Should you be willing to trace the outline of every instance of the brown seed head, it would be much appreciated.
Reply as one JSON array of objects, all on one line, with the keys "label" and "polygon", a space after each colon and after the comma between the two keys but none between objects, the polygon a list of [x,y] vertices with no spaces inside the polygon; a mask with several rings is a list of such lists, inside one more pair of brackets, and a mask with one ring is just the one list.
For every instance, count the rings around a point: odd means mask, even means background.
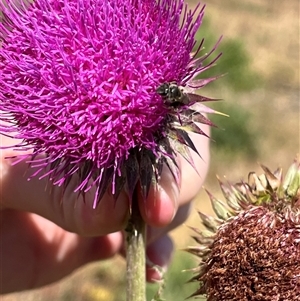
[{"label": "brown seed head", "polygon": [[300,209],[299,205],[300,175],[299,162],[295,162],[289,170],[283,182],[281,169],[272,174],[267,168],[263,167],[265,174],[259,177],[254,173],[250,173],[248,183],[240,183],[233,185],[225,185],[220,181],[221,188],[226,199],[226,205],[209,194],[217,217],[210,217],[200,213],[200,217],[207,230],[205,231],[196,230],[197,234],[194,238],[200,246],[188,248],[188,251],[199,256],[201,260],[198,268],[193,270],[198,274],[191,280],[200,281],[200,287],[192,296],[206,294],[208,301],[241,301],[245,300],[278,301],[294,301],[299,300],[300,292]]}]

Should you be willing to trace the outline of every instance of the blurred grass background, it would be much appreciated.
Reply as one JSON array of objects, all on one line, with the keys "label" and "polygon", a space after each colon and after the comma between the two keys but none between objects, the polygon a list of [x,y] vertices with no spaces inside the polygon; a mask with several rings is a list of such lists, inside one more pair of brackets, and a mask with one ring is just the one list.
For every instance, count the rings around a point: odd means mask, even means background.
[{"label": "blurred grass background", "polygon": [[[201,91],[202,95],[225,100],[211,104],[216,110],[229,114],[229,118],[218,116],[210,116],[220,128],[212,130],[211,157],[211,169],[204,185],[217,196],[220,196],[215,175],[225,176],[232,181],[238,181],[242,178],[246,179],[249,171],[260,171],[257,161],[263,163],[273,170],[280,165],[286,170],[299,150],[299,0],[280,1],[252,0],[207,0],[206,16],[198,36],[199,40],[205,37],[205,46],[207,50],[223,35],[222,41],[218,49],[223,55],[214,68],[204,75],[226,74],[224,76]],[[115,258],[108,261],[89,265],[75,272],[69,277],[59,282],[34,291],[12,294],[0,297],[1,301],[56,301],[120,301],[125,300],[125,261],[121,258]],[[166,287],[164,295],[166,300],[183,300],[196,290],[198,284],[185,284],[194,275],[190,272],[181,273],[182,269],[188,269],[197,266],[197,259],[180,250],[186,246],[194,244],[190,238],[192,234],[186,225],[199,226],[196,209],[185,224],[171,233],[177,249],[174,259],[166,276]],[[211,209],[208,198],[202,190],[195,201],[195,208],[210,213]],[[149,301],[158,289],[157,285],[150,284],[147,290]],[[198,1],[190,0],[188,2],[192,8]]]}]

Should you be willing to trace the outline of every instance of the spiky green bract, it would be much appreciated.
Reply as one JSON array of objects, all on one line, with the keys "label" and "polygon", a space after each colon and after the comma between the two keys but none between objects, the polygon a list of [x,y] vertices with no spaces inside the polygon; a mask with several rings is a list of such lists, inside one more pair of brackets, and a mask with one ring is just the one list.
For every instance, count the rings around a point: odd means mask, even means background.
[{"label": "spiky green bract", "polygon": [[197,234],[194,238],[200,246],[188,247],[188,251],[198,256],[201,260],[198,268],[194,269],[196,276],[191,280],[200,282],[200,288],[191,296],[206,295],[208,301],[245,301],[249,300],[274,301],[294,301],[299,300],[300,290],[300,166],[299,161],[295,161],[288,171],[284,180],[282,176],[282,169],[277,169],[273,174],[267,167],[263,166],[264,174],[259,176],[255,173],[249,173],[248,183],[244,182],[233,185],[219,182],[226,202],[222,202],[209,193],[212,205],[217,217],[212,217],[199,213],[202,223],[207,230],[194,229]]}]

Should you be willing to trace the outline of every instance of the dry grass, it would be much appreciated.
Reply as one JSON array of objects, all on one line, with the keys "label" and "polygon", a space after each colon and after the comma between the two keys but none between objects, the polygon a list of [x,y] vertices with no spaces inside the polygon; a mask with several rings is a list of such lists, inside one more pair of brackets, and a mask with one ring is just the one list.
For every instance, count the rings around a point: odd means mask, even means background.
[{"label": "dry grass", "polygon": [[[250,93],[235,95],[225,87],[221,87],[218,91],[208,91],[213,97],[220,97],[246,109],[252,117],[252,126],[263,133],[264,140],[259,141],[259,161],[275,169],[279,164],[286,170],[293,158],[299,151],[299,9],[299,0],[278,1],[252,0],[210,0],[207,4],[206,12],[210,19],[211,25],[216,33],[223,34],[225,39],[229,37],[241,39],[251,55],[252,59],[252,66],[262,77],[265,83],[263,87]],[[120,281],[118,274],[120,270],[124,269],[124,263],[118,258],[102,264],[101,274],[95,282],[95,274],[99,273],[98,265],[91,265],[65,280],[43,289],[35,291],[9,295],[2,297],[2,301],[75,300],[114,300],[112,294],[115,290],[114,285]],[[212,153],[211,171],[207,179],[206,186],[210,191],[217,191],[215,175],[217,173],[221,176],[226,175],[234,181],[239,180],[246,177],[249,171],[259,171],[259,167],[256,163],[241,157],[235,157],[233,162],[229,162],[219,153]],[[171,233],[179,249],[190,242],[190,233],[184,225]],[[209,212],[210,208],[208,198],[202,190],[195,202],[195,208]],[[198,226],[198,218],[195,210],[185,224]],[[116,300],[123,300],[121,293]],[[191,0],[191,6],[196,2]]]}]

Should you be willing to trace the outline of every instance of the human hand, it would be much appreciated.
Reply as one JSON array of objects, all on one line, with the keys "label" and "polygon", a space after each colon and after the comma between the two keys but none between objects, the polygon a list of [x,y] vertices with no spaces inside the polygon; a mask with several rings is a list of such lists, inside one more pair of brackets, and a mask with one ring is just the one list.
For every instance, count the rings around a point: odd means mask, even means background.
[{"label": "human hand", "polygon": [[[128,217],[128,200],[125,193],[121,194],[116,204],[110,195],[106,194],[101,201],[96,209],[92,208],[93,197],[92,193],[87,193],[85,201],[69,188],[61,200],[61,188],[50,186],[46,179],[40,180],[34,178],[27,182],[27,177],[30,173],[27,164],[23,162],[13,166],[5,157],[17,154],[10,150],[0,150],[0,218],[1,222],[0,235],[1,246],[0,251],[1,264],[0,269],[0,293],[5,293],[34,288],[56,281],[71,273],[75,269],[89,262],[109,258],[123,250],[123,231]],[[147,201],[139,201],[140,209],[143,217],[148,226],[148,240],[147,255],[152,263],[161,266],[166,266],[170,259],[173,247],[172,242],[167,233],[172,229],[183,223],[188,216],[192,200],[199,190],[207,172],[209,157],[209,140],[203,136],[193,135],[193,140],[203,159],[194,154],[193,155],[199,174],[182,158],[178,158],[182,173],[182,180],[180,194],[170,173],[165,168],[161,177],[159,193],[155,196],[151,191]],[[157,272],[149,266],[147,272],[147,280],[160,278]],[[0,146],[12,145],[17,142],[1,135],[0,140]]]}]

